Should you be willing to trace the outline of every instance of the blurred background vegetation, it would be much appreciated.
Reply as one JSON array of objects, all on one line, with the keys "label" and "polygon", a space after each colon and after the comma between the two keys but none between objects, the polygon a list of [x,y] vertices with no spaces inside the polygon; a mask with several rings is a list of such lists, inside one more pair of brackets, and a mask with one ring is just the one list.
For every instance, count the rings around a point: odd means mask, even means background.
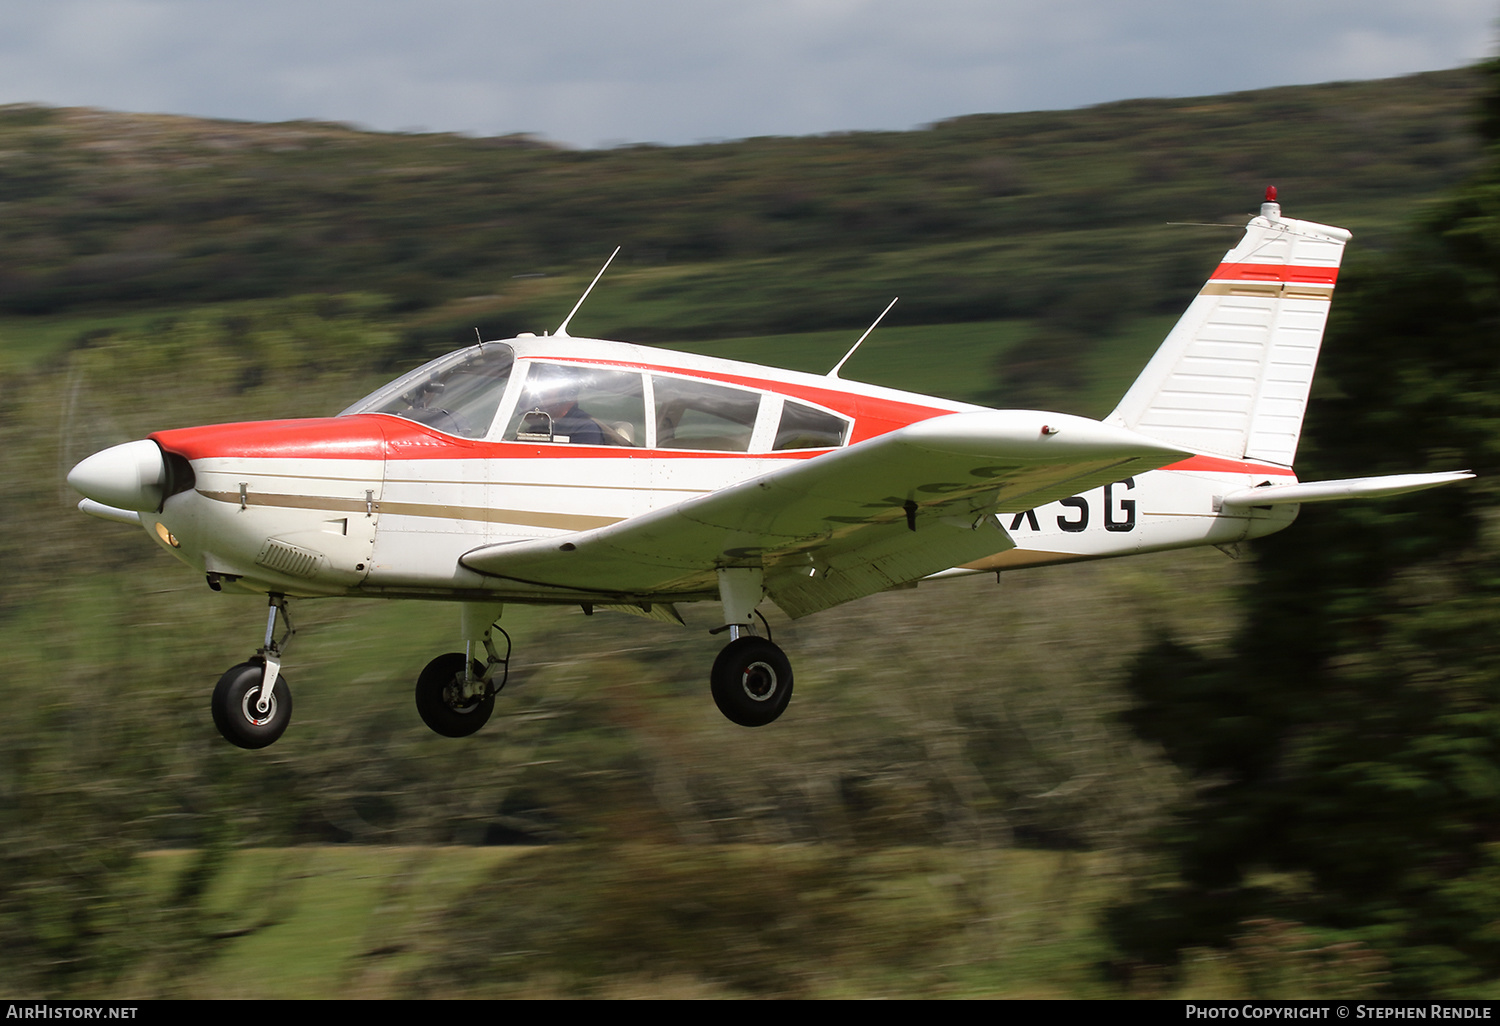
[{"label": "blurred background vegetation", "polygon": [[[0,978],[16,996],[923,996],[1329,996],[1493,993],[1500,962],[1500,734],[1494,490],[1500,362],[1500,75],[1495,65],[1408,78],[948,121],[920,131],[575,152],[516,138],[373,134],[321,123],[260,125],[22,106],[0,108],[0,434],[10,486],[0,500],[0,632],[10,672],[0,702]],[[957,398],[1103,415],[1134,376],[1272,182],[1290,214],[1354,229],[1299,467],[1305,478],[1472,467],[1479,481],[1404,501],[1315,508],[1240,563],[1208,550],[897,591],[793,623],[770,616],[799,673],[795,706],[775,726],[750,732],[723,721],[707,697],[711,612],[688,610],[689,630],[618,616],[508,609],[519,671],[486,731],[459,743],[426,732],[409,701],[416,672],[457,638],[456,609],[418,604],[301,602],[287,670],[298,699],[294,728],[271,750],[243,753],[217,739],[206,702],[216,675],[254,650],[265,615],[256,600],[212,594],[132,530],[79,516],[62,474],[94,449],[180,424],[332,413],[403,368],[472,338],[554,327],[613,244],[624,259],[575,321],[575,331],[823,372],[893,294],[903,299],[845,374]]]}]

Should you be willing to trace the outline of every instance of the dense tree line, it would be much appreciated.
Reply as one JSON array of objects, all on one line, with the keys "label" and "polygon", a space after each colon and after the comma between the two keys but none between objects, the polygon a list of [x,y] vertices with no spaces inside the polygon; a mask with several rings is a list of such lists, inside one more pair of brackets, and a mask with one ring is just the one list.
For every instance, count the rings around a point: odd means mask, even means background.
[{"label": "dense tree line", "polygon": [[1153,843],[1165,871],[1113,914],[1113,935],[1127,958],[1163,965],[1188,946],[1227,945],[1257,922],[1303,923],[1319,944],[1361,946],[1390,960],[1389,992],[1404,995],[1457,994],[1500,973],[1500,542],[1495,515],[1500,440],[1500,62],[1491,61],[1481,124],[1484,170],[1420,221],[1408,241],[1387,257],[1357,261],[1339,290],[1298,468],[1305,480],[1418,470],[1474,469],[1477,481],[1393,502],[1335,504],[1305,509],[1295,528],[1262,544],[1244,600],[1244,622],[1230,651],[1214,658],[1168,636],[1139,657],[1128,683],[1136,700],[1126,719],[1197,782]]}]

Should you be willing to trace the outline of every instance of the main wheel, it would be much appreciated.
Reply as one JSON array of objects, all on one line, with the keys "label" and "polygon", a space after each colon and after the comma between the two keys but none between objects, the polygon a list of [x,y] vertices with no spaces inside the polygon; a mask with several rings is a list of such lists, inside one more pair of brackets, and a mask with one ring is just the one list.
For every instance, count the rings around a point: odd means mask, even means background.
[{"label": "main wheel", "polygon": [[271,745],[283,734],[289,724],[292,711],[292,699],[285,675],[279,675],[271,692],[269,707],[264,713],[258,709],[265,672],[264,662],[253,661],[235,665],[222,675],[214,689],[211,705],[214,722],[221,735],[232,744],[245,749],[259,749]]},{"label": "main wheel", "polygon": [[766,639],[754,636],[745,636],[730,642],[719,654],[712,669],[711,682],[713,697],[720,711],[732,722],[749,727],[763,726],[776,720],[789,704],[793,685],[793,676],[789,660],[778,646]]},{"label": "main wheel", "polygon": [[[494,710],[494,695],[463,698],[465,655],[461,653],[449,653],[433,659],[424,669],[418,679],[415,692],[416,707],[424,723],[435,732],[445,737],[467,737],[483,727]],[[483,673],[484,667],[477,660],[472,663],[475,677]]]}]

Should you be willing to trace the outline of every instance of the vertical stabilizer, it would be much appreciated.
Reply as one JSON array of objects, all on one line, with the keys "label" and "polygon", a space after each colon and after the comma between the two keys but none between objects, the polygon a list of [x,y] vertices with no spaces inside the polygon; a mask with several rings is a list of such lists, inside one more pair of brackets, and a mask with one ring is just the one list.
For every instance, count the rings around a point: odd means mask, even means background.
[{"label": "vertical stabilizer", "polygon": [[1292,466],[1344,245],[1351,236],[1345,229],[1282,217],[1273,186],[1238,246],[1228,253],[1108,420],[1194,452]]}]

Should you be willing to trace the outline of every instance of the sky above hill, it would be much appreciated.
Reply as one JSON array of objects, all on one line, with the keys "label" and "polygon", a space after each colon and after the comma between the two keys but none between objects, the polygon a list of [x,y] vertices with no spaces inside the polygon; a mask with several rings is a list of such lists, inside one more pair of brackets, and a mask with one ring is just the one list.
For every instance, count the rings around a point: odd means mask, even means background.
[{"label": "sky above hill", "polygon": [[527,132],[580,147],[912,127],[970,113],[1065,108],[1143,96],[1193,96],[1279,85],[1391,76],[1463,65],[1495,53],[1500,6],[1495,0],[1269,0],[1240,4],[1182,0],[421,0],[0,0],[0,103],[34,102],[263,121],[313,118],[385,130],[458,131],[481,135]]}]

